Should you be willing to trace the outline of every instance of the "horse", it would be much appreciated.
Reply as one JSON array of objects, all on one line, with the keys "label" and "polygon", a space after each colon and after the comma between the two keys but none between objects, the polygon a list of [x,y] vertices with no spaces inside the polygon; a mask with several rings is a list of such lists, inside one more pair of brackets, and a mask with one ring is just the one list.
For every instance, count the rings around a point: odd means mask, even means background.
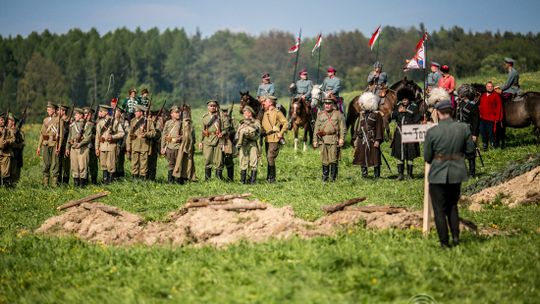
[{"label": "horse", "polygon": [[[418,102],[422,100],[422,90],[414,81],[408,80],[407,77],[395,83],[388,88],[381,89],[381,95],[383,100],[380,104],[378,109],[383,115],[383,120],[387,136],[390,137],[390,127],[389,129],[390,118],[395,106],[399,100],[406,98],[413,102]],[[351,101],[348,106],[346,121],[346,125],[351,131],[351,137],[353,137],[353,133],[354,131],[352,127],[361,112],[360,104],[357,102],[360,96],[356,96]]]},{"label": "horse", "polygon": [[[532,124],[538,140],[540,141],[540,92],[528,91],[525,93],[509,99],[503,98],[503,125],[500,136],[501,136],[501,145],[505,146],[505,137],[504,132],[506,127],[517,128],[526,128]],[[486,89],[484,85],[474,83],[470,84],[477,92],[478,99],[482,94],[486,92]]]},{"label": "horse", "polygon": [[[311,93],[312,99],[311,106],[315,114],[320,110],[322,110],[322,102],[324,97],[326,96],[322,93],[324,93],[321,89],[321,85],[315,84],[312,89]],[[326,97],[330,97],[334,99],[336,103],[337,108],[341,113],[345,114],[344,110],[344,104],[342,103],[343,99],[339,100],[337,99],[340,97],[333,96],[331,92],[330,95]]]},{"label": "horse", "polygon": [[309,142],[311,146],[313,139],[313,129],[311,123],[311,107],[307,100],[303,99],[299,97],[297,99],[296,97],[292,99],[290,113],[291,113],[292,127],[294,134],[294,151],[297,151],[298,140],[298,136],[299,128],[304,128],[303,141],[303,151],[307,151],[307,147],[306,143],[309,135]]},{"label": "horse", "polygon": [[254,111],[256,113],[254,117],[260,120],[262,119],[262,115],[264,111],[262,106],[260,102],[254,97],[249,94],[249,91],[244,91],[246,92],[239,91],[240,95],[240,104],[239,108],[240,114],[243,114],[243,110],[246,105],[251,107]]}]

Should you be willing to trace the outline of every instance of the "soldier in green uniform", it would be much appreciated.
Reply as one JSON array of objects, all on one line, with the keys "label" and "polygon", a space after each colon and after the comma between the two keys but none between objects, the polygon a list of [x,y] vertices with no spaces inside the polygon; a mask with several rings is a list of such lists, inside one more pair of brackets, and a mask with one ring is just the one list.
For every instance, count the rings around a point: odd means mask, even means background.
[{"label": "soldier in green uniform", "polygon": [[18,119],[12,115],[8,115],[8,128],[10,128],[11,132],[15,137],[15,141],[11,145],[13,153],[13,158],[11,158],[10,171],[10,183],[14,186],[17,184],[20,178],[20,175],[23,164],[23,154],[25,143],[24,134],[17,124],[18,123]]},{"label": "soldier in green uniform", "polygon": [[232,112],[230,117],[229,112],[226,108],[221,108],[223,119],[227,122],[228,128],[226,131],[227,136],[223,136],[223,160],[224,166],[227,171],[227,181],[234,181],[234,155],[237,153],[236,148],[233,142],[234,141],[235,129],[234,123],[232,117]]},{"label": "soldier in green uniform", "polygon": [[134,178],[146,179],[148,171],[148,156],[151,151],[151,140],[156,134],[153,123],[143,115],[149,109],[138,104],[135,108],[134,117],[131,121],[126,146],[127,151],[131,156],[131,173]]},{"label": "soldier in green uniform", "polygon": [[429,188],[429,193],[431,197],[434,211],[435,223],[441,246],[450,247],[448,232],[449,225],[454,245],[459,244],[459,221],[457,203],[460,197],[460,191],[461,183],[467,180],[467,169],[464,161],[467,156],[475,153],[475,146],[472,140],[470,128],[466,124],[453,121],[451,114],[453,110],[450,99],[438,102],[435,107],[438,118],[438,125],[427,131],[424,144],[424,160],[431,165],[428,176]]},{"label": "soldier in green uniform", "polygon": [[83,187],[87,185],[88,177],[89,151],[89,145],[92,139],[92,126],[86,123],[84,116],[84,110],[75,107],[74,112],[75,121],[70,126],[66,150],[66,155],[70,157],[71,163],[71,169],[75,187]]},{"label": "soldier in green uniform", "polygon": [[60,184],[67,185],[69,184],[69,178],[71,174],[70,165],[70,158],[65,155],[67,140],[69,133],[70,118],[68,115],[69,106],[59,104],[58,107],[59,111],[60,127],[60,141],[58,145],[60,148],[58,153],[59,157],[59,180]]},{"label": "soldier in green uniform", "polygon": [[211,100],[207,102],[208,112],[203,115],[202,120],[203,126],[201,143],[199,144],[199,148],[202,149],[205,162],[205,180],[209,180],[211,177],[212,168],[216,169],[216,177],[222,180],[224,139],[228,136],[227,132],[230,128],[227,120],[226,120],[218,109],[219,103],[215,100]]},{"label": "soldier in green uniform", "polygon": [[[293,95],[293,98],[298,99],[302,102],[310,106],[311,102],[311,92],[313,88],[313,84],[311,80],[308,79],[308,74],[306,69],[302,69],[299,73],[300,78],[294,83],[290,85],[290,90]],[[292,111],[289,111],[289,129],[292,128]],[[292,99],[289,105],[289,109],[292,109]],[[315,121],[315,116],[311,118]],[[311,114],[313,115],[314,113],[312,110]]]},{"label": "soldier in green uniform", "polygon": [[236,134],[237,141],[236,146],[239,151],[239,159],[241,174],[241,184],[247,184],[247,170],[251,169],[249,183],[251,184],[255,184],[257,175],[257,169],[259,154],[259,149],[258,140],[260,136],[261,126],[259,121],[254,118],[256,112],[249,106],[245,106],[243,110],[244,119],[241,121]]},{"label": "soldier in green uniform", "polygon": [[96,124],[93,120],[94,110],[88,107],[83,108],[84,114],[84,118],[86,121],[85,129],[87,126],[91,131],[91,140],[88,144],[89,152],[89,159],[88,170],[89,180],[93,184],[97,184],[98,174],[98,158],[95,147]]},{"label": "soldier in green uniform", "polygon": [[334,100],[330,98],[326,98],[324,101],[324,110],[318,114],[314,130],[316,136],[313,142],[315,148],[320,147],[321,152],[322,170],[322,181],[326,182],[330,176],[331,181],[335,181],[337,176],[338,159],[339,149],[343,146],[346,132],[345,120],[343,114],[336,110]]},{"label": "soldier in green uniform", "polygon": [[161,140],[161,136],[163,127],[162,120],[158,115],[158,111],[150,111],[149,122],[153,125],[155,132],[154,137],[151,138],[150,143],[151,143],[150,150],[148,156],[148,164],[147,179],[152,181],[156,181],[157,167],[158,157],[160,153]]},{"label": "soldier in green uniform", "polygon": [[125,116],[125,112],[122,108],[117,106],[114,112],[116,116],[116,120],[118,120],[120,124],[119,127],[124,132],[124,136],[118,140],[116,147],[117,147],[116,152],[117,158],[116,167],[116,171],[112,179],[117,179],[125,177],[125,167],[124,169],[125,161],[125,157],[127,153],[126,148],[127,139],[129,128],[129,123]]},{"label": "soldier in green uniform", "polygon": [[267,182],[274,183],[276,180],[276,171],[275,160],[279,154],[280,142],[283,138],[285,133],[288,129],[288,122],[281,112],[276,107],[277,98],[274,96],[267,96],[263,102],[264,112],[261,124],[262,126],[262,134],[265,139],[265,148],[268,165],[267,178]]},{"label": "soldier in green uniform", "polygon": [[381,155],[380,145],[382,144],[384,136],[384,127],[381,113],[377,111],[379,102],[377,97],[374,93],[366,92],[360,96],[359,100],[362,110],[354,126],[354,136],[353,140],[355,148],[353,164],[361,166],[362,177],[367,177],[368,173],[368,167],[374,167],[374,178],[380,177]]},{"label": "soldier in green uniform", "polygon": [[100,158],[100,164],[103,174],[103,184],[110,184],[116,171],[117,155],[117,144],[119,140],[123,139],[125,134],[120,122],[118,119],[119,116],[113,111],[114,119],[108,116],[108,112],[112,107],[105,105],[100,105],[98,114],[101,119],[98,122],[96,128],[96,137],[95,144],[97,156]]},{"label": "soldier in green uniform", "polygon": [[[7,187],[11,187],[10,172],[11,159],[13,158],[12,144],[15,142],[15,135],[12,129],[7,126],[6,115],[2,114],[0,117],[0,185]],[[13,121],[14,119],[11,113],[7,114],[7,120],[10,116]]]},{"label": "soldier in green uniform", "polygon": [[40,136],[37,149],[36,154],[43,157],[43,165],[42,169],[43,179],[43,186],[49,186],[49,179],[52,175],[52,180],[51,185],[55,186],[58,184],[59,170],[59,159],[56,150],[58,138],[60,133],[58,127],[58,118],[56,115],[56,110],[57,106],[50,102],[47,105],[47,116],[43,121],[40,132]]},{"label": "soldier in green uniform", "polygon": [[180,120],[182,124],[181,129],[181,142],[178,151],[177,157],[173,171],[173,175],[178,183],[182,184],[186,181],[196,181],[197,179],[195,169],[194,157],[195,147],[195,132],[193,128],[191,116],[191,110],[188,105],[184,104],[181,109]]},{"label": "soldier in green uniform", "polygon": [[175,178],[173,177],[173,173],[182,139],[182,122],[180,119],[181,113],[181,109],[177,106],[172,106],[170,110],[171,119],[166,122],[163,129],[161,140],[161,154],[165,156],[168,164],[168,183],[175,183]]}]

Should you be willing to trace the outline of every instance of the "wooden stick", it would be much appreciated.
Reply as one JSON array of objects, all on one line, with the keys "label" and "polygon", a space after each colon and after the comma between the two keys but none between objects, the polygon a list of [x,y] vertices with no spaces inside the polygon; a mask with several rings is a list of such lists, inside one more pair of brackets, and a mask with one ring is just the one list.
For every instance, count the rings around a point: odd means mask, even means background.
[{"label": "wooden stick", "polygon": [[403,207],[383,206],[351,206],[344,209],[347,210],[351,210],[363,212],[367,213],[380,212],[384,212],[388,214],[393,214],[402,212],[407,211],[407,209]]},{"label": "wooden stick", "polygon": [[104,192],[102,192],[88,196],[84,198],[70,201],[58,207],[57,208],[58,211],[72,207],[77,206],[83,203],[92,201],[102,197],[104,197],[110,194],[109,190]]},{"label": "wooden stick", "polygon": [[233,203],[222,205],[215,205],[209,206],[213,209],[218,209],[230,211],[235,211],[252,210],[256,210],[258,209],[263,210],[267,208],[266,204],[255,203],[249,202],[251,203]]},{"label": "wooden stick", "polygon": [[88,203],[82,203],[81,206],[82,207],[88,210],[90,210],[97,209],[110,214],[114,216],[118,216],[122,214],[120,212],[117,208],[105,205],[100,205]]},{"label": "wooden stick", "polygon": [[197,197],[189,198],[187,201],[188,203],[199,202],[222,201],[224,201],[229,200],[235,198],[241,198],[248,197],[252,195],[251,193],[243,193],[241,194],[230,194],[214,196],[204,197]]},{"label": "wooden stick", "polygon": [[190,202],[186,203],[184,207],[184,208],[188,209],[193,208],[198,208],[212,206],[230,204],[240,203],[241,204],[250,204],[259,202],[258,200],[252,201],[251,201],[247,199],[235,197],[229,200],[206,201]]},{"label": "wooden stick", "polygon": [[330,205],[321,206],[322,210],[329,214],[332,213],[343,210],[345,207],[350,206],[362,201],[366,200],[366,197],[359,197],[361,198],[356,198],[350,199],[341,203]]}]

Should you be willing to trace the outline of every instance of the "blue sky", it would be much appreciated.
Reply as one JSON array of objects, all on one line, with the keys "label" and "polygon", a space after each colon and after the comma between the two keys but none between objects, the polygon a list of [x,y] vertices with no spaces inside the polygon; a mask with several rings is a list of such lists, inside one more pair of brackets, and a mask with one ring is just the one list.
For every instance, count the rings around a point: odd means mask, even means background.
[{"label": "blue sky", "polygon": [[357,29],[367,36],[380,24],[401,27],[418,26],[422,21],[429,31],[438,29],[442,26],[448,28],[456,25],[473,32],[494,31],[532,32],[537,34],[540,30],[540,1],[494,0],[480,1],[464,0],[442,1],[431,0],[421,2],[388,0],[384,1],[320,0],[307,1],[303,0],[250,1],[246,0],[216,1],[129,0],[109,1],[99,0],[88,1],[80,0],[65,1],[55,0],[22,0],[16,1],[2,0],[0,6],[0,35],[4,36],[20,34],[26,36],[33,31],[41,32],[46,29],[55,33],[64,33],[73,28],[78,28],[84,31],[94,27],[102,34],[120,27],[135,29],[138,25],[144,30],[154,27],[161,29],[179,27],[185,28],[188,33],[193,34],[198,27],[204,36],[208,36],[218,30],[227,29],[236,32],[246,32],[254,35],[274,29],[295,32],[302,26],[303,35],[313,37],[320,31],[324,33],[355,30]]}]

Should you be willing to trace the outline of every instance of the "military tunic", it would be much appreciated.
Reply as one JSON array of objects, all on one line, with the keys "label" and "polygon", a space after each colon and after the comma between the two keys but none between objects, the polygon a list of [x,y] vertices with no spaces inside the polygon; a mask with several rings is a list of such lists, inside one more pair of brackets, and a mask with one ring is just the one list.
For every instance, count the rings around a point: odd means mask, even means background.
[{"label": "military tunic", "polygon": [[[99,151],[99,156],[101,169],[110,173],[116,173],[117,153],[117,142],[124,138],[125,133],[119,121],[114,119],[114,126],[112,126],[113,122],[112,117],[106,117],[98,122],[96,129],[96,136],[95,143],[96,151]],[[109,140],[109,134],[111,137]]]},{"label": "military tunic", "polygon": [[273,83],[266,83],[268,84],[263,83],[261,84],[260,84],[257,90],[257,98],[261,97],[270,96],[275,96],[275,88]]},{"label": "military tunic", "polygon": [[12,129],[12,133],[15,134],[15,142],[11,145],[13,153],[13,158],[11,159],[10,170],[10,176],[11,182],[15,183],[19,182],[21,170],[23,165],[23,154],[25,145],[25,141],[24,134],[19,128],[15,127]]},{"label": "military tunic", "polygon": [[376,76],[374,71],[371,71],[368,76],[367,81],[368,85],[375,85],[379,87],[384,86],[386,86],[388,79],[387,73],[386,72],[382,72],[377,76]]},{"label": "military tunic", "polygon": [[70,164],[73,178],[77,178],[86,179],[88,175],[89,155],[89,145],[92,139],[92,126],[86,123],[84,119],[72,123],[70,126],[67,144],[66,148],[69,150],[71,165]]},{"label": "military tunic", "polygon": [[268,164],[270,166],[275,166],[275,160],[279,153],[279,141],[284,135],[288,128],[288,123],[282,112],[281,112],[276,108],[271,109],[264,112],[261,124],[265,138],[265,147]]},{"label": "military tunic", "polygon": [[296,92],[294,96],[296,98],[300,98],[303,94],[306,98],[306,100],[311,100],[311,92],[313,88],[313,85],[311,80],[305,79],[300,79],[296,81]]},{"label": "military tunic", "polygon": [[363,166],[361,167],[381,166],[381,154],[380,147],[375,149],[374,144],[377,141],[381,145],[383,141],[383,135],[384,128],[382,116],[378,111],[362,111],[355,124],[354,129],[355,131],[354,135],[355,147],[353,164]]},{"label": "military tunic", "polygon": [[195,144],[195,133],[192,124],[192,120],[188,117],[182,118],[181,135],[182,139],[179,146],[173,174],[174,177],[179,178],[183,180],[195,181],[197,180],[194,160]]},{"label": "military tunic", "polygon": [[165,123],[162,134],[161,141],[161,151],[165,150],[165,154],[168,164],[168,171],[173,171],[175,166],[175,165],[182,139],[182,123],[180,120],[170,119]]},{"label": "military tunic", "polygon": [[508,72],[508,77],[506,81],[500,88],[501,89],[503,93],[508,93],[514,95],[518,94],[520,91],[519,78],[519,74],[515,68],[511,67],[509,73]]},{"label": "military tunic", "polygon": [[151,139],[155,136],[156,132],[153,124],[151,120],[147,120],[143,115],[138,119],[134,117],[131,121],[126,146],[128,151],[131,155],[131,172],[133,176],[147,177],[148,169],[148,156],[151,151]]},{"label": "military tunic", "polygon": [[124,137],[120,139],[117,143],[117,147],[116,154],[117,155],[116,172],[115,177],[123,177],[125,174],[125,169],[124,167],[125,163],[126,149],[127,139],[129,131],[129,123],[127,119],[124,119],[123,115],[120,119],[120,127],[124,132]]},{"label": "military tunic", "polygon": [[336,110],[332,110],[331,112],[323,111],[318,113],[315,125],[314,132],[316,135],[314,141],[320,148],[322,165],[337,164],[338,160],[338,150],[339,142],[344,142],[346,134],[345,120],[343,114]]},{"label": "military tunic", "polygon": [[59,157],[59,177],[62,183],[69,184],[69,176],[71,175],[70,164],[70,157],[65,155],[65,154],[69,132],[69,128],[70,122],[67,118],[62,118],[61,128],[60,133],[60,140],[61,138]]},{"label": "military tunic", "polygon": [[416,124],[420,123],[421,117],[417,104],[413,103],[409,103],[404,112],[399,112],[398,110],[401,104],[401,102],[396,105],[396,109],[392,112],[391,119],[396,121],[396,128],[394,132],[394,136],[392,140],[391,147],[391,155],[395,158],[402,161],[407,160],[412,160],[420,156],[420,152],[419,143],[402,143],[402,136],[401,132],[403,124],[404,125]]},{"label": "military tunic", "polygon": [[239,156],[240,170],[244,171],[250,168],[252,171],[257,170],[259,150],[258,140],[260,136],[261,126],[260,122],[257,119],[251,118],[247,119],[243,119],[240,124],[236,133],[237,143],[237,147],[239,147]]},{"label": "military tunic", "polygon": [[333,78],[327,77],[325,78],[321,86],[321,90],[325,93],[327,94],[330,92],[335,96],[339,96],[340,91],[341,87],[341,83],[340,78],[334,76]]},{"label": "military tunic", "polygon": [[6,178],[10,177],[10,168],[11,160],[13,156],[12,146],[15,142],[15,137],[14,130],[9,128],[6,126],[2,126],[0,129],[0,178]]},{"label": "military tunic", "polygon": [[161,142],[162,130],[163,126],[160,122],[160,119],[156,117],[151,117],[150,119],[151,123],[154,127],[155,133],[153,138],[151,138],[151,144],[150,151],[148,157],[148,163],[147,178],[150,180],[155,180],[157,172],[157,162],[160,150]]},{"label": "military tunic", "polygon": [[429,73],[427,77],[426,82],[428,89],[432,89],[437,87],[440,77],[442,76],[441,72],[437,71],[438,72],[433,72]]},{"label": "military tunic", "polygon": [[41,154],[43,157],[43,165],[42,169],[43,177],[48,179],[51,175],[54,179],[58,179],[59,173],[59,159],[58,155],[55,150],[57,145],[57,141],[59,136],[58,123],[58,117],[54,116],[49,116],[44,119],[42,125],[40,132],[40,136],[38,144],[38,147],[40,147]]},{"label": "military tunic", "polygon": [[223,170],[223,153],[225,141],[228,135],[227,132],[230,128],[228,121],[219,110],[214,113],[205,113],[202,118],[203,129],[202,136],[203,155],[205,160],[205,169],[213,168],[219,170]]}]

